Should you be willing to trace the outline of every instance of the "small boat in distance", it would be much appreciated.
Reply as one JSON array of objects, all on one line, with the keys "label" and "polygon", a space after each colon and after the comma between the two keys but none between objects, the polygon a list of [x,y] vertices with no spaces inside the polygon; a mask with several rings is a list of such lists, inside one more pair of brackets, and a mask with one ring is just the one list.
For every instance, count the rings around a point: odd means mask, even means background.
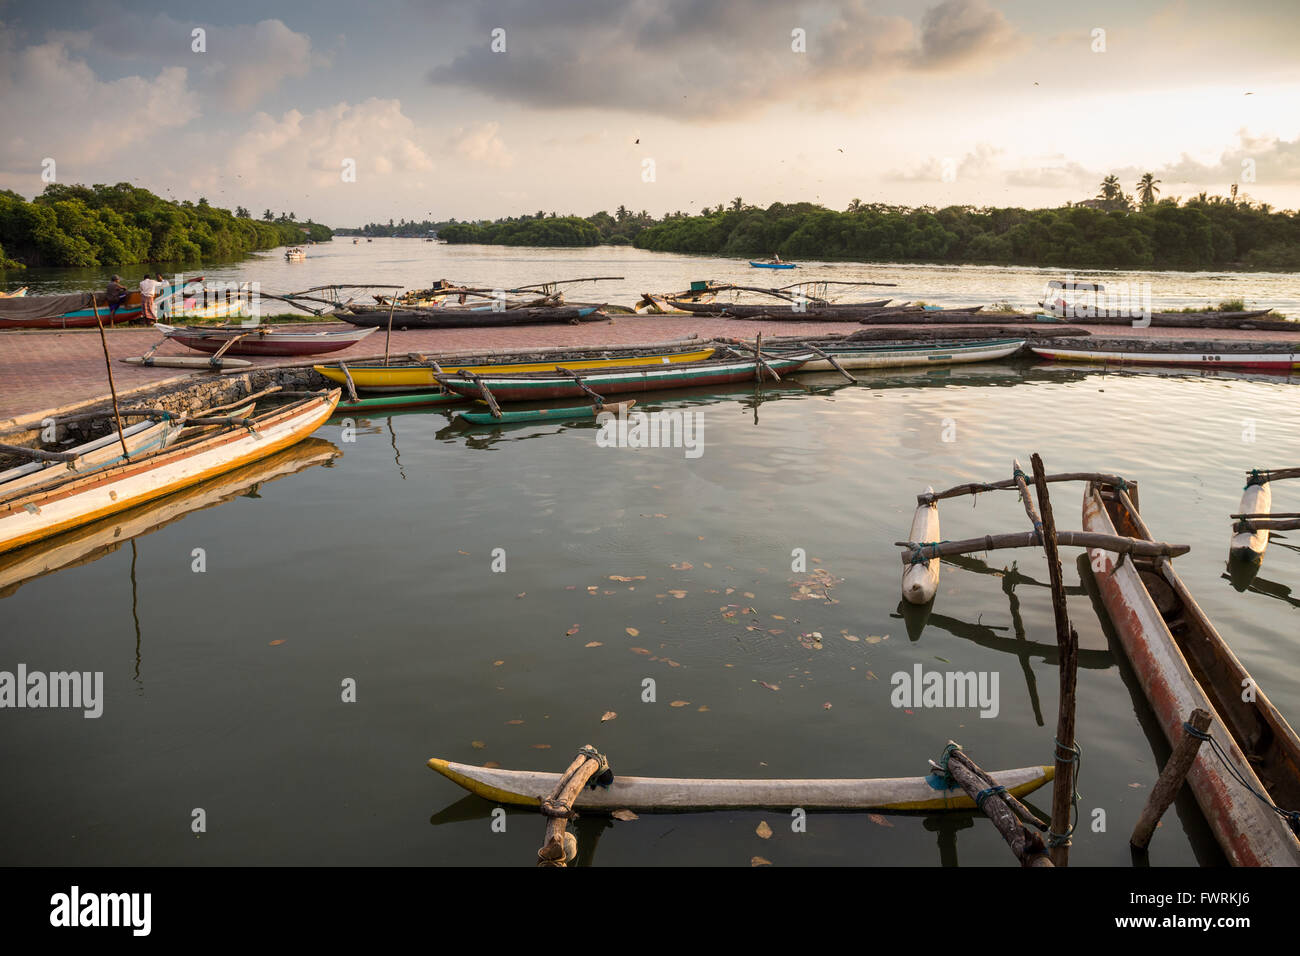
[{"label": "small boat in distance", "polygon": [[304,252],[301,248],[295,247],[287,250],[284,255],[286,261],[304,261],[306,257]]},{"label": "small boat in distance", "polygon": [[751,267],[757,268],[780,269],[792,269],[797,267],[795,263],[782,262],[778,257],[773,257],[772,259],[763,261],[755,261],[751,260],[749,263]]}]

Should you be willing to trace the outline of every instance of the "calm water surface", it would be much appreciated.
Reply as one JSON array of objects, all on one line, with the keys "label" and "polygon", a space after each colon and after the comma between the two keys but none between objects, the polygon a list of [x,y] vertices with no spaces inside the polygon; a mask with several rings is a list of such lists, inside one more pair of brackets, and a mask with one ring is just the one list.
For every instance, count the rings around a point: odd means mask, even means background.
[{"label": "calm water surface", "polygon": [[[0,756],[8,778],[0,800],[0,860],[6,863],[111,864],[355,863],[532,865],[544,824],[535,813],[510,811],[506,834],[490,832],[490,807],[424,768],[428,757],[558,771],[588,741],[609,754],[616,772],[670,777],[919,776],[953,737],[989,770],[1049,762],[1057,707],[1053,622],[1044,559],[1030,550],[946,563],[932,617],[914,634],[900,616],[898,552],[918,490],[1009,476],[1013,458],[1041,452],[1050,470],[1104,470],[1140,480],[1143,512],[1157,538],[1193,545],[1177,567],[1232,647],[1293,724],[1300,715],[1300,669],[1296,655],[1300,553],[1277,539],[1254,590],[1240,593],[1221,577],[1244,469],[1295,464],[1300,417],[1287,379],[1126,375],[1009,365],[873,375],[860,387],[834,388],[835,376],[805,377],[800,386],[646,399],[643,408],[688,408],[704,414],[704,455],[687,460],[680,449],[601,449],[591,423],[464,430],[439,411],[356,419],[355,437],[335,418],[311,442],[194,497],[171,499],[170,523],[128,541],[108,530],[98,550],[64,552],[71,566],[18,584],[13,557],[0,564],[3,669],[104,671],[106,703],[98,721],[68,711],[5,711]],[[785,815],[768,811],[649,815],[625,824],[590,815],[576,823],[585,863],[747,865],[756,854],[780,864],[1010,864],[1013,859],[982,815],[811,814],[807,834],[792,834]],[[1071,613],[1083,645],[1079,678],[1082,817],[1073,863],[1131,866],[1127,838],[1168,750],[1117,647],[1107,636],[1074,560],[1065,562]],[[890,674],[923,667],[998,673],[1001,713],[892,707]],[[1193,803],[1185,794],[1154,840],[1151,863],[1165,866],[1222,861]],[[1023,529],[1026,519],[1013,493],[943,503],[944,538]],[[493,273],[473,252],[426,246],[463,266],[423,272],[476,279]],[[1059,526],[1078,528],[1082,487],[1052,487]],[[814,570],[830,581],[832,600],[792,600]],[[1300,511],[1300,486],[1280,485],[1275,510]],[[806,549],[810,573],[791,572],[793,548]],[[520,276],[568,271],[517,261]],[[190,832],[192,809],[206,810],[207,833]],[[584,251],[571,272],[605,271]],[[341,682],[356,680],[357,703],[341,702]],[[657,703],[641,702],[644,679],[656,681]],[[192,571],[194,548],[205,549],[206,572]],[[490,570],[496,548],[506,552],[505,573]],[[765,819],[775,832],[766,842],[753,831]],[[1051,803],[1046,789],[1029,799],[1042,810]],[[1104,809],[1105,833],[1087,826]]]}]

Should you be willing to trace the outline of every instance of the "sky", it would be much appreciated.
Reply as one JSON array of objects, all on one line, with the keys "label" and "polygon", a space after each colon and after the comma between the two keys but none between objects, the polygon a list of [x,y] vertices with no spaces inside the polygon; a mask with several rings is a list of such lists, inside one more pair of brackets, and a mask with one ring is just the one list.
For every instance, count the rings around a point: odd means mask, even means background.
[{"label": "sky", "polygon": [[134,183],[169,197],[283,212],[341,227],[391,219],[493,218],[537,211],[585,214],[603,210],[694,211],[739,197],[751,204],[809,201],[843,209],[853,199],[904,205],[1053,206],[1096,196],[1101,178],[1113,173],[1130,194],[1143,172],[1157,176],[1161,196],[1240,193],[1278,208],[1300,209],[1300,1],[1284,0],[1057,3],[1040,0],[843,0],[480,0],[476,2],[281,2],[0,0],[0,186],[33,197],[46,183]]}]

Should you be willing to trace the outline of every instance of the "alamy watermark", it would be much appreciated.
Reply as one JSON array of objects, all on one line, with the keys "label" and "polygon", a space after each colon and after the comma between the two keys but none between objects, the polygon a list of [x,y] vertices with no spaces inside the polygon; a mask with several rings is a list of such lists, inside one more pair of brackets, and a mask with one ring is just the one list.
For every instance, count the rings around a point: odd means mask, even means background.
[{"label": "alamy watermark", "polygon": [[629,411],[628,406],[621,406],[616,414],[607,410],[597,415],[598,432],[596,437],[598,448],[682,448],[686,459],[699,458],[703,453],[704,412],[700,410],[661,410],[653,412]]},{"label": "alamy watermark", "polygon": [[1000,711],[999,687],[1000,673],[996,672],[925,671],[918,662],[911,672],[899,671],[891,675],[891,705],[896,708],[979,708],[981,718],[995,718]]},{"label": "alamy watermark", "polygon": [[99,718],[103,711],[103,672],[55,672],[29,671],[24,663],[19,663],[15,671],[0,671],[0,708],[56,708],[83,709],[85,719]]},{"label": "alamy watermark", "polygon": [[1119,282],[1108,285],[1076,280],[1072,274],[1062,280],[1054,280],[1048,283],[1043,292],[1042,307],[1054,317],[1085,320],[1100,317],[1124,317],[1133,319],[1133,327],[1148,328],[1151,323],[1151,286],[1149,282]]}]

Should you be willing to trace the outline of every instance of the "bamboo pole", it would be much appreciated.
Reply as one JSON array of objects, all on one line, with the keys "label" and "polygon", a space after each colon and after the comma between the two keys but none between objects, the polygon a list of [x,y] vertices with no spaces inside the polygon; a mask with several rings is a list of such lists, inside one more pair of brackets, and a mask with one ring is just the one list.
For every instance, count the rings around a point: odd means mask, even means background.
[{"label": "bamboo pole", "polygon": [[[1258,470],[1257,474],[1266,481],[1272,481],[1300,477],[1300,468],[1287,468],[1274,470],[1264,469]],[[1247,473],[1248,478],[1252,477],[1252,473]]]},{"label": "bamboo pole", "polygon": [[1130,844],[1137,849],[1146,849],[1163,814],[1172,803],[1183,783],[1196,757],[1203,739],[1211,723],[1211,715],[1206,711],[1197,707],[1192,713],[1188,722],[1196,733],[1191,732],[1184,728],[1184,732],[1162,770],[1130,839]]},{"label": "bamboo pole", "polygon": [[92,292],[92,304],[99,332],[108,375],[113,408],[117,426],[119,441],[121,445],[124,458],[129,460],[130,454],[125,442],[121,418],[118,408],[118,402],[112,370],[111,361],[107,347],[105,331],[97,304],[97,294]]},{"label": "bamboo pole", "polygon": [[50,452],[39,449],[0,443],[0,453],[22,457],[26,457],[41,461],[60,462],[70,462],[76,460],[78,455],[72,452]]},{"label": "bamboo pole", "polygon": [[[969,494],[975,494],[995,490],[1005,490],[1017,487],[1017,479],[1013,478],[989,483],[967,483],[939,492],[918,494],[917,499],[919,504],[926,504],[933,500],[937,500]],[[1086,472],[1072,472],[1046,476],[1045,480],[1052,483],[1066,481],[1091,481],[1124,487],[1126,480],[1118,476]]]},{"label": "bamboo pole", "polygon": [[393,313],[396,300],[395,294],[390,300],[385,345],[384,364],[386,368],[389,364],[389,358],[391,337]]},{"label": "bamboo pole", "polygon": [[540,806],[542,812],[547,818],[544,842],[537,855],[537,866],[564,867],[570,857],[569,850],[576,852],[576,841],[567,840],[566,828],[568,820],[576,816],[573,806],[574,801],[593,776],[609,769],[608,760],[589,744],[580,750],[549,796],[542,798]]},{"label": "bamboo pole", "polygon": [[800,345],[813,352],[826,360],[849,382],[853,384],[858,384],[858,380],[842,367],[835,357],[816,346],[805,342]]},{"label": "bamboo pole", "polygon": [[348,389],[350,400],[356,402],[358,398],[355,386],[346,362],[340,361],[339,366],[345,377]]},{"label": "bamboo pole", "polygon": [[[1014,532],[933,544],[900,540],[895,545],[906,549],[901,556],[902,563],[909,564],[914,558],[927,560],[955,555],[1013,548],[1042,546],[1040,536],[1035,532]],[[1094,532],[1057,532],[1058,544],[1072,547],[1095,548],[1116,553],[1127,553],[1144,557],[1167,557],[1178,556],[1189,552],[1191,547]]]},{"label": "bamboo pole", "polygon": [[1043,546],[1047,555],[1060,660],[1059,670],[1060,686],[1057,729],[1055,740],[1055,771],[1050,838],[1052,863],[1059,867],[1068,865],[1072,812],[1075,799],[1075,772],[1078,756],[1075,740],[1076,709],[1075,705],[1078,659],[1078,636],[1069,621],[1054,519],[1044,467],[1040,456],[1036,452],[1031,459],[1042,518]]},{"label": "bamboo pole", "polygon": [[[1041,836],[1028,828],[1020,821],[1005,798],[1005,793],[992,792],[986,774],[968,757],[964,760],[954,760],[960,749],[950,752],[947,763],[947,771],[992,822],[1024,867],[1053,867]],[[957,747],[951,740],[948,746]]]},{"label": "bamboo pole", "polygon": [[1300,518],[1285,518],[1278,517],[1270,519],[1247,519],[1234,523],[1232,529],[1235,533],[1245,531],[1283,531],[1300,529]]}]

